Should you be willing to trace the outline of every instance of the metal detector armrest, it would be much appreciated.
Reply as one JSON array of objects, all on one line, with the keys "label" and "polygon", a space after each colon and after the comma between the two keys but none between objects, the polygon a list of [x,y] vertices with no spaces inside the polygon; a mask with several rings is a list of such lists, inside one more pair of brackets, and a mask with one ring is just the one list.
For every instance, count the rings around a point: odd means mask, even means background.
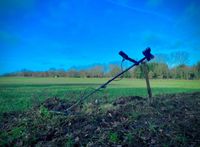
[{"label": "metal detector armrest", "polygon": [[151,49],[149,47],[147,48],[143,51],[143,54],[148,61],[149,61],[154,58],[154,55],[151,54]]}]

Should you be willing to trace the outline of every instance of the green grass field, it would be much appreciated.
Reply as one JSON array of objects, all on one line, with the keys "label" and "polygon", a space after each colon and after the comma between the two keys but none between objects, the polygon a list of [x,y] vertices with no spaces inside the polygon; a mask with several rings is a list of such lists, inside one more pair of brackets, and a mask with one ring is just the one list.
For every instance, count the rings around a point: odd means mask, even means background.
[{"label": "green grass field", "polygon": [[[83,78],[30,78],[8,77],[0,77],[0,112],[18,111],[22,111],[27,109],[40,102],[47,98],[54,97],[58,97],[64,99],[75,100],[79,98],[83,95],[91,91],[92,89],[97,87],[101,84],[109,80],[105,78],[100,79],[94,78],[85,79]],[[145,80],[143,79],[121,79],[123,80],[113,82],[105,88],[89,98],[88,100],[95,99],[105,100],[110,101],[121,96],[127,96],[134,95],[143,96],[147,96]],[[153,94],[154,95],[166,93],[174,93],[187,92],[200,91],[200,80],[150,80],[151,85]]]}]

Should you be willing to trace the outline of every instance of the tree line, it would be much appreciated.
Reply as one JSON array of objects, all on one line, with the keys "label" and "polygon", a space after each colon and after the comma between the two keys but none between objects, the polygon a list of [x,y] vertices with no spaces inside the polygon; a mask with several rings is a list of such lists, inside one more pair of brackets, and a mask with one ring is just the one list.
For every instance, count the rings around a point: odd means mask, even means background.
[{"label": "tree line", "polygon": [[[33,71],[24,69],[18,72],[15,72],[2,75],[5,76],[9,76],[30,77],[65,77],[86,78],[95,78],[112,77],[114,76],[122,70],[119,64],[110,64],[106,66],[104,65],[95,65],[89,68],[84,69],[80,69],[72,68],[67,70],[61,69],[56,69],[52,68],[46,71]],[[200,79],[200,63],[199,61],[196,65],[190,66],[189,66],[185,64],[181,64],[174,67],[169,68],[169,66],[165,63],[153,62],[151,62],[146,65],[148,66],[149,78],[152,79]],[[142,65],[140,65],[127,72],[122,76],[125,78],[139,78],[139,79],[144,77],[144,73],[143,70]]]}]

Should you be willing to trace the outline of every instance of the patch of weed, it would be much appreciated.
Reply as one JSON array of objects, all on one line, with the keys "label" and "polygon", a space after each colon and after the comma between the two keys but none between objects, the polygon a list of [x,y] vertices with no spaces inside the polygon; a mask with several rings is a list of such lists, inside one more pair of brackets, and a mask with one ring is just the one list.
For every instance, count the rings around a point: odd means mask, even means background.
[{"label": "patch of weed", "polygon": [[156,132],[156,130],[157,126],[153,123],[152,122],[148,122],[148,128],[150,132]]},{"label": "patch of weed", "polygon": [[39,113],[42,118],[46,119],[51,118],[51,114],[47,108],[45,108],[42,104],[39,109]]},{"label": "patch of weed", "polygon": [[135,111],[130,113],[129,114],[129,118],[132,119],[137,119],[144,113],[136,111]]},{"label": "patch of weed", "polygon": [[115,143],[119,142],[118,134],[115,132],[111,132],[109,135],[109,140],[111,143]]},{"label": "patch of weed", "polygon": [[73,139],[70,137],[68,137],[65,144],[66,147],[73,147],[74,143]]},{"label": "patch of weed", "polygon": [[4,131],[0,132],[0,141],[1,139],[0,143],[0,146],[4,146],[8,144],[21,137],[22,137],[24,130],[25,132],[25,127],[21,126],[19,127],[15,127],[9,131]]}]

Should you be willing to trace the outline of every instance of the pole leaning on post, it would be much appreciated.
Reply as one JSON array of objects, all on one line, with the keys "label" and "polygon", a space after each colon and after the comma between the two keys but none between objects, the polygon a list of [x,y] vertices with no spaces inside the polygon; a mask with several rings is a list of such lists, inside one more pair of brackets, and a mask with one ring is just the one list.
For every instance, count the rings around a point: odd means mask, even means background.
[{"label": "pole leaning on post", "polygon": [[146,62],[143,62],[143,66],[141,67],[143,67],[144,75],[146,82],[148,95],[149,97],[148,96],[149,100],[148,98],[149,103],[152,103],[152,93],[149,80],[148,72],[148,68]]},{"label": "pole leaning on post", "polygon": [[119,53],[121,57],[122,55],[123,59],[124,60],[128,60],[133,63],[135,63],[129,67],[121,72],[119,73],[115,76],[109,80],[105,83],[101,85],[93,91],[90,93],[80,98],[80,100],[79,100],[74,104],[72,106],[65,110],[65,112],[55,112],[60,114],[63,113],[61,114],[66,114],[77,106],[84,100],[98,91],[103,88],[106,88],[107,85],[120,76],[135,66],[136,66],[142,63],[146,60],[149,61],[155,57],[151,54],[151,50],[148,46],[148,48],[145,48],[147,49],[143,51],[143,53],[144,57],[140,60],[139,61],[135,61],[135,60],[129,57],[125,53],[121,51]]}]

